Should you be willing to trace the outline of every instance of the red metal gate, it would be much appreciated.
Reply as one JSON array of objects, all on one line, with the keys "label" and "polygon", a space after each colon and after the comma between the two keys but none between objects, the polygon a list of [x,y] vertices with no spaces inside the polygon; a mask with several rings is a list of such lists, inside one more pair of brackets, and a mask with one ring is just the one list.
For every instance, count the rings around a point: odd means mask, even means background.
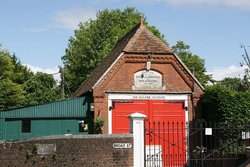
[{"label": "red metal gate", "polygon": [[[186,135],[184,131],[179,130],[177,131],[174,129],[177,123],[185,122],[185,118],[184,101],[176,101],[154,100],[133,100],[129,101],[113,101],[114,106],[112,112],[112,133],[114,134],[129,133],[129,124],[128,115],[137,112],[147,115],[147,122],[167,122],[171,123],[167,125],[171,131],[167,133],[173,134],[169,138],[169,143],[175,143],[176,145],[180,145],[184,148],[186,144],[182,142],[182,138]],[[154,139],[147,135],[146,141],[146,145],[162,145],[162,141]],[[168,146],[170,152],[178,152],[177,146],[173,147]],[[150,124],[146,123],[146,127],[150,128]],[[153,129],[149,133],[155,133]],[[184,154],[180,154],[182,155],[177,156],[184,156]],[[165,135],[164,133],[160,135]],[[177,129],[180,127],[176,127]],[[178,141],[178,143],[175,142]]]},{"label": "red metal gate", "polygon": [[145,138],[146,166],[162,167],[163,166],[184,166],[186,163],[186,137],[185,116],[185,112],[184,101],[177,101],[155,100],[132,100],[130,101],[117,101],[113,102],[114,106],[112,112],[112,133],[117,134],[125,133],[129,133],[129,124],[128,115],[137,112],[147,115],[147,119],[145,121]]},{"label": "red metal gate", "polygon": [[145,152],[146,166],[149,167],[184,166],[186,165],[186,147],[187,149],[186,137],[185,110],[183,101],[151,101],[151,110],[152,114],[150,114],[151,118],[145,121],[145,142],[146,146]]},{"label": "red metal gate", "polygon": [[172,121],[164,122],[157,121],[159,122],[147,122],[146,120],[145,125],[146,123],[145,134],[145,144],[146,142],[145,151],[145,159],[146,167],[185,167],[187,163],[187,149],[186,130],[186,126],[185,122],[176,122]]}]

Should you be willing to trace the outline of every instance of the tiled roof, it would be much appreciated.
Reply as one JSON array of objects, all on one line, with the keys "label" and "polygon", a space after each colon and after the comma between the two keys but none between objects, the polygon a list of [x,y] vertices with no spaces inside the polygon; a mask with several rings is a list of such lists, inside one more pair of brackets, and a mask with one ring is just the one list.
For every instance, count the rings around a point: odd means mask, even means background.
[{"label": "tiled roof", "polygon": [[141,53],[173,53],[173,51],[164,43],[150,31],[145,27],[143,25],[142,28],[141,26],[130,40],[126,46],[123,50],[124,52]]},{"label": "tiled roof", "polygon": [[113,49],[101,62],[91,73],[82,84],[76,91],[73,96],[80,96],[89,91],[91,91],[94,86],[97,82],[102,76],[116,60],[122,52],[129,53],[159,53],[165,54],[168,53],[172,53],[173,55],[173,51],[163,42],[144,26],[142,24],[138,24],[122,38],[119,40]]}]

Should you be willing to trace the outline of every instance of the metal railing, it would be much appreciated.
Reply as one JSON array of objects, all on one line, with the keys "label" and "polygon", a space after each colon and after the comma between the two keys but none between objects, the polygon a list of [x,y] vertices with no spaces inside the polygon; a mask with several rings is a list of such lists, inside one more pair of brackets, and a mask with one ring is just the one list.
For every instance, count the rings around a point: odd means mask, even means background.
[{"label": "metal railing", "polygon": [[184,123],[186,122],[151,122],[145,121],[145,167],[184,167],[188,166],[193,167],[234,167],[245,161],[247,159],[246,148],[249,144],[250,136],[250,124],[241,125],[218,123],[194,122]]}]

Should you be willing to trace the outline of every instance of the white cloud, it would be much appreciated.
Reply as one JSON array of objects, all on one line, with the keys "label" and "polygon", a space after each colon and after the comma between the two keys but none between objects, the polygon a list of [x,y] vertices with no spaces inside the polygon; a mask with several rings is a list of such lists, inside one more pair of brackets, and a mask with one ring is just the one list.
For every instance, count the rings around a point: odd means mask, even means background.
[{"label": "white cloud", "polygon": [[176,6],[210,6],[212,7],[217,6],[234,7],[234,8],[249,9],[250,11],[250,1],[248,0],[143,0],[141,1],[151,2],[164,3],[170,4]]},{"label": "white cloud", "polygon": [[43,32],[48,30],[52,28],[49,26],[45,26],[43,27],[33,27],[23,28],[23,31],[30,32]]},{"label": "white cloud", "polygon": [[62,11],[57,12],[52,15],[50,19],[51,19],[51,23],[50,23],[46,25],[34,27],[27,27],[23,29],[23,31],[32,32],[42,32],[47,31],[53,29],[59,29],[57,28],[73,30],[77,29],[80,22],[85,22],[89,20],[90,19],[95,19],[95,17],[96,11],[92,9],[86,8],[82,8],[78,7],[80,8],[73,8],[68,10]]},{"label": "white cloud", "polygon": [[69,29],[73,30],[77,28],[79,23],[81,22],[85,22],[89,20],[90,19],[94,19],[95,17],[96,11],[91,9],[83,8],[76,8],[65,11],[61,11],[56,13],[55,14],[52,18],[52,19],[54,22],[54,27],[61,28]]},{"label": "white cloud", "polygon": [[242,78],[244,74],[244,68],[245,70],[246,66],[241,67],[233,65],[230,66],[225,68],[215,68],[210,71],[207,72],[207,74],[212,74],[214,79],[217,80],[221,80],[227,77],[240,77]]},{"label": "white cloud", "polygon": [[32,72],[37,73],[37,72],[41,72],[49,74],[52,74],[54,78],[58,83],[60,82],[60,78],[59,69],[58,67],[48,68],[43,68],[35,66],[33,66],[28,64],[24,64],[23,65],[28,67],[26,68],[29,68]]}]

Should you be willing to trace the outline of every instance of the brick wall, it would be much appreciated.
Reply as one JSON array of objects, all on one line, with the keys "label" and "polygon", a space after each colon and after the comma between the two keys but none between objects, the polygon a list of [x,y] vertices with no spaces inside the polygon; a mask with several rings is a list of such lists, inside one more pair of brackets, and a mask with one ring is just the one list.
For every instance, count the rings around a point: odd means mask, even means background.
[{"label": "brick wall", "polygon": [[[77,136],[61,136],[45,138],[38,138],[34,140],[18,141],[12,142],[8,142],[0,143],[0,166],[7,167],[17,167],[21,166],[24,167],[28,166],[51,167],[73,167],[77,166],[86,167],[128,167],[133,166],[133,148],[125,148],[123,149],[113,148],[113,143],[129,143],[133,144],[133,137],[130,135],[91,135],[81,136],[75,135]],[[50,145],[50,149],[47,148],[47,153],[45,147]]]},{"label": "brick wall", "polygon": [[[146,69],[146,63],[149,55],[141,54],[133,54],[125,53],[116,63],[106,75],[102,79],[97,85],[93,91],[94,100],[95,116],[96,117],[100,116],[106,120],[106,123],[104,127],[104,133],[108,133],[108,101],[107,92],[138,93],[139,90],[133,90],[134,80],[134,74],[138,71]],[[202,92],[201,88],[197,85],[193,79],[179,62],[172,54],[166,55],[159,55],[153,55],[153,59],[151,61],[151,70],[154,70],[162,74],[163,78],[163,83],[166,88],[167,89],[163,90],[139,91],[145,93],[178,94],[184,93],[189,95],[189,105],[188,112],[189,110],[188,119],[191,120],[199,118],[201,114],[197,113],[196,106]]]},{"label": "brick wall", "polygon": [[[147,56],[129,54],[125,54],[114,66],[109,72],[101,81],[94,90],[94,96],[103,96],[106,91],[135,91],[131,88],[134,84],[134,73],[138,71],[146,69]],[[166,87],[166,90],[160,91],[154,90],[155,93],[176,93],[189,92],[193,92],[193,80],[190,75],[186,72],[177,60],[173,55],[159,55],[152,60],[151,69],[157,71],[162,74],[163,78],[163,83]],[[194,93],[200,93],[199,87]]]}]

